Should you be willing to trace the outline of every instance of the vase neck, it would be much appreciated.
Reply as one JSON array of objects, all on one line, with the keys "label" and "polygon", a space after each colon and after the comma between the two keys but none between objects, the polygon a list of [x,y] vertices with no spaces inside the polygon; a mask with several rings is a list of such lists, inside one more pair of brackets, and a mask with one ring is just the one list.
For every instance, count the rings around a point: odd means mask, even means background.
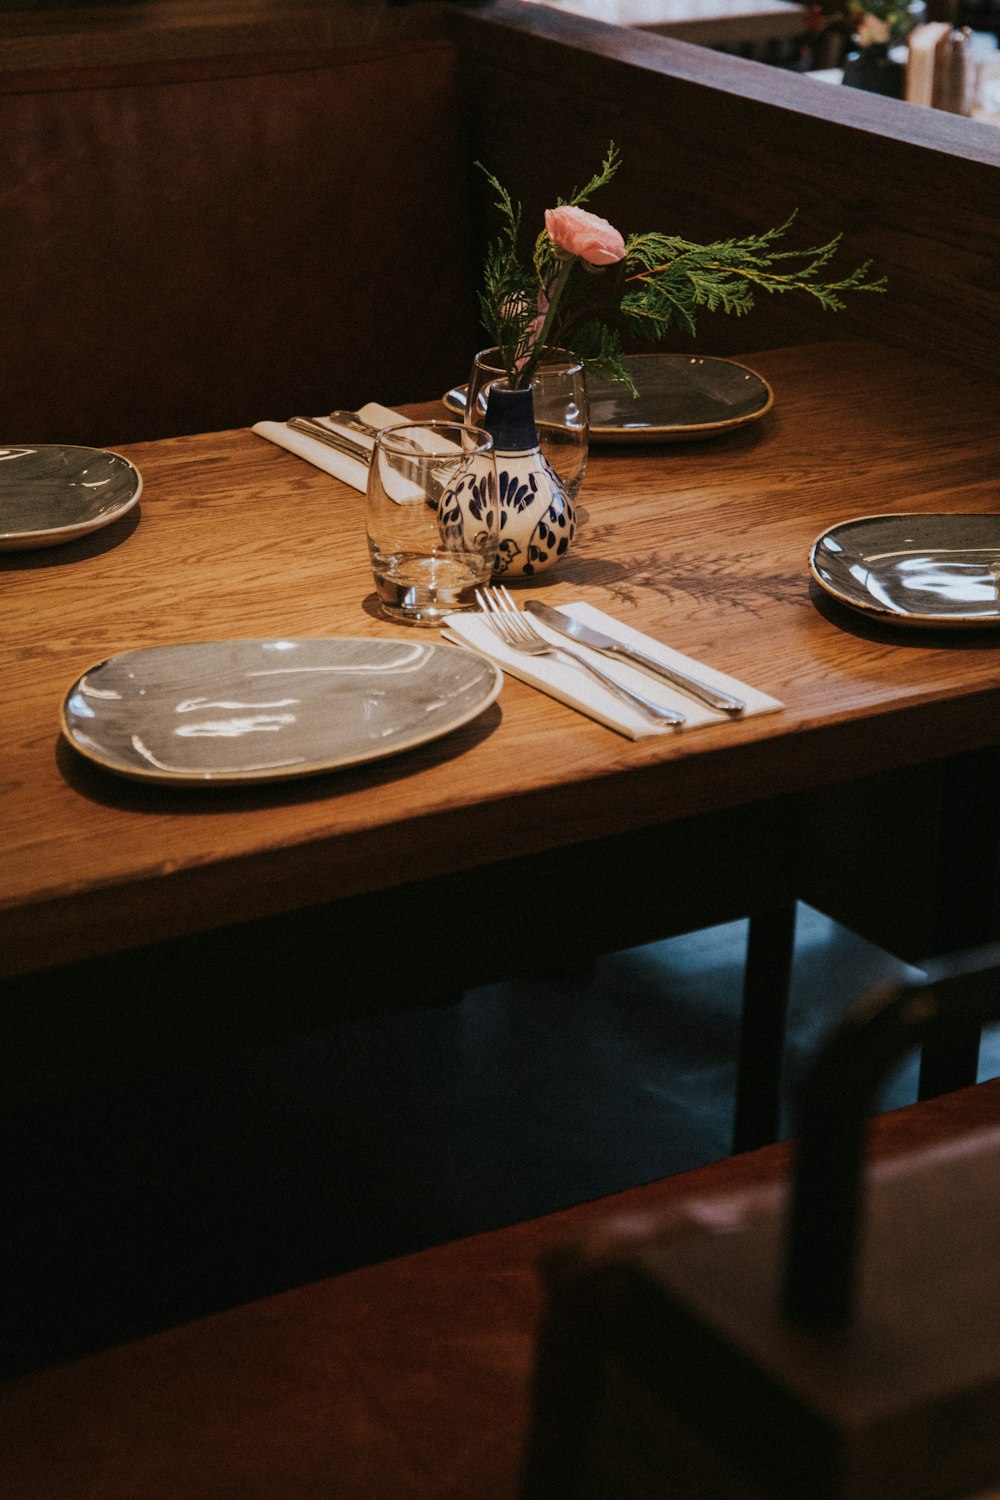
[{"label": "vase neck", "polygon": [[498,381],[490,387],[484,423],[485,429],[493,437],[495,451],[507,453],[529,452],[538,448],[539,444],[533,409],[533,394],[530,388],[510,389]]}]

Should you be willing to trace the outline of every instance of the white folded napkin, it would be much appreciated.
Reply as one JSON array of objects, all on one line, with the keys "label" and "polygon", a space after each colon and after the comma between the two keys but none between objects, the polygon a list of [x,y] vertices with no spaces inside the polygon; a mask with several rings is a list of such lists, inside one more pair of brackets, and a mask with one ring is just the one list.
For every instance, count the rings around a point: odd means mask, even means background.
[{"label": "white folded napkin", "polygon": [[[617,697],[566,657],[530,656],[515,652],[503,644],[481,612],[463,612],[448,616],[441,631],[445,638],[495,660],[505,671],[634,740],[665,731]],[[579,621],[641,651],[668,666],[672,666],[746,702],[746,716],[775,712],[785,707],[781,701],[679,653],[585,603],[560,604],[559,608]],[[536,616],[530,623],[555,646],[569,647],[591,659],[598,668],[660,705],[680,711],[687,719],[677,732],[726,721],[728,717],[627,661],[585,648],[547,628]]]},{"label": "white folded napkin", "polygon": [[[343,454],[304,433],[289,428],[285,422],[261,421],[253,425],[252,431],[259,436],[282,447],[362,492],[367,489],[367,465],[359,460]],[[358,410],[357,416],[369,425],[380,429],[406,422],[406,417],[373,401]],[[348,438],[353,442],[371,451],[373,439],[362,433],[341,426],[322,416],[313,420]]]}]

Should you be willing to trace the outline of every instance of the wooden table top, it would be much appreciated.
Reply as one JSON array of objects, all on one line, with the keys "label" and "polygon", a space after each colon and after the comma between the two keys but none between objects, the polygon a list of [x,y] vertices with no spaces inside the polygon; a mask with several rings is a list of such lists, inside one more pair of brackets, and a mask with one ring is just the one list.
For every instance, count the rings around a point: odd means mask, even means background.
[{"label": "wooden table top", "polygon": [[806,7],[791,0],[536,0],[540,3],[592,20],[647,31],[654,34],[682,39],[708,46],[732,45],[799,36],[805,31]]},{"label": "wooden table top", "polygon": [[156,644],[223,638],[410,634],[378,616],[373,603],[360,494],[245,430],[184,437],[124,449],[145,478],[141,503],[112,526],[67,546],[0,557],[0,644],[5,704],[0,743],[0,973],[17,973],[658,823],[662,823],[1000,741],[1000,632],[893,632],[829,603],[808,579],[808,548],[827,525],[870,512],[996,511],[1000,470],[999,388],[979,375],[869,343],[831,343],[755,354],[745,361],[772,383],[776,402],[761,421],[707,442],[594,449],[581,497],[585,519],[572,554],[529,587],[554,604],[584,599],[675,647],[781,698],[784,712],[633,743],[515,680],[473,724],[396,758],[303,781],[247,788],[149,786],[114,777],[83,761],[60,739],[57,715],[66,690],[85,669],[119,651]]}]

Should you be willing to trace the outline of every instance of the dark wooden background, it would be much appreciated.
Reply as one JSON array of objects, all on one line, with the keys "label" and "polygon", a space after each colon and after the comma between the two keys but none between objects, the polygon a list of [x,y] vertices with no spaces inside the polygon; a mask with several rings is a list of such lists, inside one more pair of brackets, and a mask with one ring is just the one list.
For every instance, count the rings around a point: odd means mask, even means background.
[{"label": "dark wooden background", "polygon": [[703,316],[695,343],[679,331],[671,347],[719,355],[835,337],[871,337],[992,371],[1000,319],[1000,131],[965,119],[815,82],[787,71],[511,0],[396,6],[353,1],[155,0],[145,4],[5,13],[0,28],[0,263],[5,291],[0,387],[4,440],[110,444],[234,426],[376,399],[389,403],[432,398],[463,377],[481,338],[475,300],[485,242],[496,228],[476,158],[488,164],[524,203],[526,225],[592,173],[613,134],[625,165],[594,208],[627,231],[657,228],[700,240],[752,233],[798,213],[788,245],[815,245],[843,231],[842,267],[870,258],[890,277],[887,296],[855,296],[844,314],[826,313],[800,296],[767,297],[744,319]]}]

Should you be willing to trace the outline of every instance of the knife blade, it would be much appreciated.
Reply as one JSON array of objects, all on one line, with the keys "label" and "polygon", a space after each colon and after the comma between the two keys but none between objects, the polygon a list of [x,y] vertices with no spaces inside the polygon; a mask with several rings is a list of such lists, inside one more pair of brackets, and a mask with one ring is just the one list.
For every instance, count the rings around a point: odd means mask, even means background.
[{"label": "knife blade", "polygon": [[344,455],[355,459],[367,467],[371,460],[371,448],[364,445],[309,418],[294,415],[286,424],[292,430],[299,431],[332,448]]},{"label": "knife blade", "polygon": [[552,608],[535,599],[528,599],[524,605],[525,610],[535,615],[551,628],[573,640],[592,649],[630,662],[657,676],[712,708],[733,717],[740,717],[745,711],[746,705],[744,701],[664,664],[630,646],[579,622],[563,612]]}]

